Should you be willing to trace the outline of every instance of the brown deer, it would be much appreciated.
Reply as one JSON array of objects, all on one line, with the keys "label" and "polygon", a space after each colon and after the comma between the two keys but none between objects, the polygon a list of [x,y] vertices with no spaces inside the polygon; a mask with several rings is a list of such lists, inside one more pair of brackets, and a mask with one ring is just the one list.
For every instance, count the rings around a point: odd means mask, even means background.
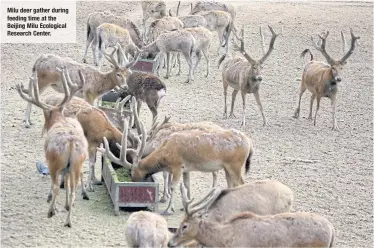
[{"label": "brown deer", "polygon": [[[245,98],[247,93],[253,93],[262,115],[264,126],[269,125],[264,114],[260,98],[259,91],[262,80],[261,70],[264,63],[274,49],[274,43],[279,34],[275,33],[272,27],[268,26],[272,34],[272,37],[267,51],[260,60],[255,60],[244,50],[244,27],[241,31],[241,37],[237,37],[241,43],[240,47],[234,43],[234,49],[240,51],[245,58],[239,57],[231,58],[226,61],[222,67],[222,75],[224,94],[224,118],[227,118],[227,89],[230,85],[234,90],[232,93],[231,109],[229,117],[235,117],[233,112],[236,95],[240,91],[242,96],[243,104],[242,126],[245,126],[246,121],[245,118],[246,99]],[[220,65],[227,55],[225,54],[220,59],[218,65]]]},{"label": "brown deer", "polygon": [[[338,83],[340,83],[342,79],[341,74],[343,67],[347,60],[352,54],[355,48],[357,41],[360,37],[354,35],[352,29],[350,29],[351,35],[351,46],[347,53],[339,60],[333,59],[326,51],[326,39],[329,35],[329,31],[319,36],[322,45],[316,44],[311,36],[311,39],[314,46],[326,59],[328,63],[314,60],[312,53],[308,48],[301,53],[301,58],[309,52],[311,59],[305,66],[303,71],[298,104],[294,114],[294,118],[299,118],[301,100],[303,93],[308,89],[312,94],[310,102],[310,107],[308,119],[312,121],[312,109],[314,100],[317,99],[317,104],[314,119],[314,127],[316,124],[316,118],[320,105],[320,101],[322,97],[330,98],[332,107],[333,130],[339,130],[336,118],[336,97],[338,90]],[[342,34],[343,42],[344,43],[344,37]],[[344,45],[343,50],[344,52]]]},{"label": "brown deer", "polygon": [[[204,218],[197,212],[209,206],[210,202],[209,200],[198,206],[194,206],[193,200],[186,201],[186,190],[181,186],[183,204],[186,215],[175,234],[168,243],[168,247],[175,247],[194,240],[206,247],[327,247],[332,247],[334,242],[335,232],[334,226],[325,217],[312,213],[305,212],[287,213],[281,213],[273,215],[257,215],[251,212],[243,212],[233,215],[224,222],[218,222]],[[212,199],[216,198],[220,191],[213,191]]]},{"label": "brown deer", "polygon": [[66,196],[65,209],[69,212],[64,226],[71,227],[72,208],[75,198],[76,190],[80,179],[81,179],[83,199],[89,200],[83,184],[83,174],[82,172],[83,164],[87,156],[87,149],[88,145],[82,128],[78,120],[63,115],[63,111],[65,106],[71,99],[74,94],[83,87],[85,80],[82,71],[79,71],[79,76],[81,81],[81,85],[73,84],[68,76],[68,72],[65,68],[61,69],[57,67],[56,69],[60,75],[65,93],[65,96],[59,104],[55,106],[49,105],[40,101],[38,83],[36,82],[37,76],[37,72],[30,78],[28,96],[24,92],[24,88],[22,84],[17,84],[17,90],[20,96],[26,101],[37,106],[43,110],[45,121],[44,128],[47,132],[47,135],[44,146],[45,154],[52,181],[51,188],[47,201],[51,202],[48,214],[48,218],[52,217],[55,213],[56,204],[55,204],[59,189],[58,181],[58,177],[62,172],[65,179]]}]

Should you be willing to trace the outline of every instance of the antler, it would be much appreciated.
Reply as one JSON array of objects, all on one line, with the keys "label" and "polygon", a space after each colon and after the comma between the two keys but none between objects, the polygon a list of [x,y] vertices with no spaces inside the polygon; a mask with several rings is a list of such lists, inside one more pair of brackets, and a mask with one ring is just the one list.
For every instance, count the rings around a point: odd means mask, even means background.
[{"label": "antler", "polygon": [[61,78],[65,93],[64,99],[62,101],[58,106],[60,107],[65,105],[66,103],[70,101],[77,91],[78,91],[83,87],[85,83],[85,79],[83,74],[81,70],[78,71],[81,83],[79,84],[72,83],[70,76],[66,67],[61,68],[57,67],[56,66],[56,70],[60,73],[60,78]]},{"label": "antler", "polygon": [[265,45],[266,47],[264,39],[264,35],[263,35],[261,26],[260,25],[259,30],[261,41],[261,48],[264,56],[266,54],[265,49]]},{"label": "antler", "polygon": [[234,47],[233,45],[234,50],[239,51],[240,51],[250,64],[255,64],[256,62],[255,60],[250,57],[247,53],[244,48],[244,25],[241,30],[241,37],[240,37],[234,32],[233,32],[236,37],[240,42],[240,48],[236,42],[234,42]]},{"label": "antler", "polygon": [[[269,24],[268,26],[272,34],[272,37],[269,44],[269,48],[265,55],[259,60],[260,65],[261,64],[264,63],[264,62],[268,57],[270,55],[274,48],[274,44],[276,39],[281,33],[276,34],[273,29]],[[260,29],[261,33],[263,32]],[[262,38],[263,40],[263,35]],[[264,44],[263,45],[264,47]]]},{"label": "antler", "polygon": [[341,64],[345,63],[348,58],[352,55],[353,51],[355,48],[356,43],[359,38],[360,40],[360,37],[358,36],[354,36],[352,28],[350,29],[351,37],[351,46],[348,52],[344,55],[342,59],[339,60],[340,64]]},{"label": "antler", "polygon": [[321,41],[321,45],[319,46],[316,44],[312,36],[311,39],[311,40],[315,49],[321,52],[322,54],[326,59],[329,64],[335,64],[336,62],[335,60],[331,58],[328,54],[325,49],[326,47],[326,38],[328,37],[329,33],[329,31],[327,31],[325,35],[318,35]]},{"label": "antler", "polygon": [[347,52],[346,51],[346,44],[345,37],[343,31],[341,31],[341,36],[343,45],[342,48],[343,53]]},{"label": "antler", "polygon": [[114,49],[111,54],[107,53],[104,48],[103,51],[104,56],[108,61],[109,62],[116,68],[119,68],[119,65],[117,61],[114,57],[114,53],[116,52],[118,48],[116,47],[114,47]]},{"label": "antler", "polygon": [[168,123],[171,117],[172,116],[166,117],[168,116],[165,116],[164,121],[159,125],[158,126],[159,122],[157,120],[158,116],[155,116],[153,120],[153,123],[151,128],[148,132],[147,134],[148,136],[148,140],[150,140],[154,138],[155,134],[157,134],[159,128],[166,123]]},{"label": "antler", "polygon": [[199,201],[195,203],[192,203],[194,199],[193,198],[189,200],[187,196],[187,191],[183,183],[181,183],[180,186],[181,193],[182,199],[182,203],[186,213],[189,217],[203,209],[207,208],[218,198],[222,191],[222,189],[218,187],[214,188],[204,197]]}]

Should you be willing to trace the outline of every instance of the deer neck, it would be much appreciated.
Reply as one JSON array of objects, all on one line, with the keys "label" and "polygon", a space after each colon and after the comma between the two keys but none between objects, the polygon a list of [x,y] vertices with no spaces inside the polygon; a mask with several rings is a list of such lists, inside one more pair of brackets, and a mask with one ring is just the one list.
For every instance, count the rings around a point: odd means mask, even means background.
[{"label": "deer neck", "polygon": [[231,240],[233,239],[233,235],[232,231],[228,229],[225,225],[221,225],[220,223],[206,220],[201,220],[199,224],[199,228],[195,239],[204,246],[209,247],[230,247],[231,245]]},{"label": "deer neck", "polygon": [[101,71],[99,77],[93,79],[95,83],[94,86],[94,92],[97,92],[98,96],[99,96],[113,89],[117,86],[116,72],[115,70],[111,70],[113,71],[102,73]]},{"label": "deer neck", "polygon": [[144,47],[144,50],[148,51],[149,53],[160,52],[160,50],[157,45],[155,40],[154,42],[153,42],[150,44]]},{"label": "deer neck", "polygon": [[160,150],[156,150],[151,153],[151,154],[144,158],[139,161],[139,166],[138,168],[144,172],[149,175],[162,171],[165,171],[168,167],[164,160],[161,152],[158,151]]}]

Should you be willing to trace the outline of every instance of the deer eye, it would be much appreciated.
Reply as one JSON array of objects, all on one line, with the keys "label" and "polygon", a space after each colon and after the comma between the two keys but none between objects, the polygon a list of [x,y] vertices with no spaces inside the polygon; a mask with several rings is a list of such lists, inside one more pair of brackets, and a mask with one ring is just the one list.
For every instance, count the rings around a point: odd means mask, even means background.
[{"label": "deer eye", "polygon": [[121,73],[117,73],[117,77],[122,78],[122,74]]},{"label": "deer eye", "polygon": [[185,223],[182,227],[182,231],[185,231],[183,230],[187,229],[188,225],[186,224]]}]

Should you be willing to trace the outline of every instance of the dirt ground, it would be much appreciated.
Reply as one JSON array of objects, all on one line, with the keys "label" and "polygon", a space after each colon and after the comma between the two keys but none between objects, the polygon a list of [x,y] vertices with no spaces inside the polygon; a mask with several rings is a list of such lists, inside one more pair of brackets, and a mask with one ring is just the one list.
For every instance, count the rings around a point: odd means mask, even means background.
[{"label": "dirt ground", "polygon": [[[310,211],[323,215],[332,222],[336,229],[336,247],[370,247],[373,243],[373,145],[373,107],[372,103],[373,81],[373,3],[360,1],[284,2],[250,1],[233,3],[237,10],[236,26],[245,25],[246,49],[255,59],[261,56],[258,28],[262,25],[268,45],[270,34],[265,25],[270,24],[278,33],[283,26],[283,34],[276,40],[275,49],[265,64],[261,89],[262,104],[271,127],[262,127],[262,119],[252,95],[247,96],[247,128],[240,128],[242,102],[238,95],[235,110],[237,118],[223,120],[223,93],[220,71],[217,67],[218,58],[215,53],[218,43],[216,38],[211,48],[211,75],[205,79],[205,62],[202,58],[193,84],[181,84],[187,78],[187,64],[182,57],[183,73],[178,77],[173,75],[169,80],[163,79],[167,86],[167,95],[162,101],[160,108],[161,118],[165,115],[171,115],[173,121],[186,122],[208,120],[228,128],[236,128],[245,131],[253,140],[255,151],[250,172],[245,178],[246,183],[256,179],[276,179],[287,185],[295,192],[293,211]],[[38,175],[34,162],[43,160],[43,149],[44,139],[41,135],[43,121],[42,112],[34,106],[31,115],[34,125],[27,130],[22,123],[26,103],[20,99],[14,87],[18,83],[27,84],[33,63],[40,53],[52,53],[81,61],[84,53],[87,15],[92,12],[108,10],[119,15],[124,14],[140,25],[142,13],[139,2],[77,2],[77,44],[1,44],[1,222],[1,243],[3,247],[40,246],[83,246],[87,247],[126,246],[126,241],[122,232],[128,213],[122,211],[120,216],[113,216],[113,206],[104,186],[96,186],[96,192],[89,193],[90,201],[84,201],[78,196],[73,209],[73,229],[63,227],[67,212],[63,209],[64,195],[62,190],[57,200],[58,215],[48,220],[46,198],[51,178]],[[337,115],[340,131],[332,131],[331,107],[328,99],[322,99],[316,127],[307,118],[311,93],[306,93],[302,100],[301,116],[299,120],[291,118],[296,106],[301,75],[305,61],[298,56],[306,48],[312,48],[309,36],[330,29],[327,48],[332,57],[340,60],[342,56],[341,29],[345,32],[348,44],[350,40],[349,27],[360,37],[359,44],[345,67],[338,95]],[[209,191],[212,179],[211,173],[192,173],[192,193],[197,199]],[[169,226],[177,226],[184,214],[178,211],[168,218]],[[141,117],[149,128],[152,114],[143,106]],[[188,2],[183,2],[180,14],[187,14],[189,10]],[[226,182],[223,173],[219,174],[219,185],[226,187]],[[321,54],[312,49],[317,59],[323,59]],[[166,3],[175,10],[177,2]],[[176,202],[178,210],[181,203],[178,193]],[[228,94],[228,103],[231,102],[231,88]],[[89,62],[92,63],[92,54],[89,50]],[[84,169],[87,177],[88,167],[87,162]],[[43,97],[55,91],[49,90]]]}]

